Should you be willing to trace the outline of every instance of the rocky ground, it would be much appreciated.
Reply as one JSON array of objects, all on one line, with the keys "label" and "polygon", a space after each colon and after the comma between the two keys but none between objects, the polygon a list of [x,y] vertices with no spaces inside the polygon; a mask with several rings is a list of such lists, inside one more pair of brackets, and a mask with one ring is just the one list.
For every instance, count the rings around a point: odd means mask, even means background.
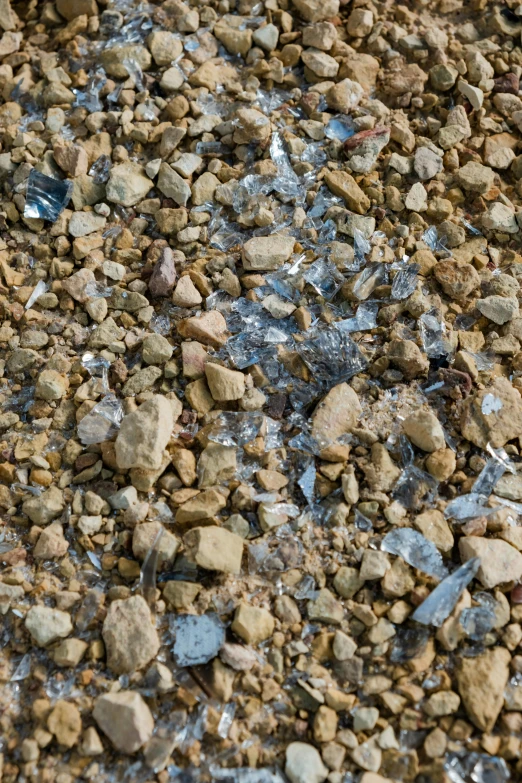
[{"label": "rocky ground", "polygon": [[147,783],[504,783],[522,778],[522,344],[520,228],[522,224],[522,9],[517,0],[410,0],[403,4],[365,0],[163,0],[58,0],[50,2],[0,0],[0,615],[0,780],[4,783]]}]

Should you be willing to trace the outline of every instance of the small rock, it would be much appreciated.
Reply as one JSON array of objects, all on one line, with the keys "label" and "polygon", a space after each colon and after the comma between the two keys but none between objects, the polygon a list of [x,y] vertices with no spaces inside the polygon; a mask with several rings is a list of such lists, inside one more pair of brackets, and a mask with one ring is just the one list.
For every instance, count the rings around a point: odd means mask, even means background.
[{"label": "small rock", "polygon": [[154,720],[149,708],[138,692],[134,691],[121,691],[116,693],[110,693],[97,698],[93,710],[93,716],[98,725],[107,736],[118,751],[127,754],[132,754],[138,751],[152,736],[154,728]]},{"label": "small rock", "polygon": [[71,748],[78,742],[82,729],[82,723],[80,713],[75,704],[62,700],[58,700],[55,705],[47,720],[47,726],[50,732],[55,736],[58,743],[66,748]]},{"label": "small rock", "polygon": [[115,445],[116,461],[120,469],[139,468],[150,470],[157,470],[161,466],[165,448],[171,436],[174,424],[173,408],[170,401],[160,395],[155,395],[136,410],[123,418]]},{"label": "small rock", "polygon": [[237,400],[241,398],[245,391],[245,379],[243,373],[229,369],[221,365],[209,362],[205,364],[205,374],[210,391],[214,400],[222,402],[227,401]]},{"label": "small rock", "polygon": [[470,719],[479,730],[486,732],[491,732],[502,709],[504,698],[504,692],[509,676],[510,653],[504,647],[497,647],[472,658],[461,658],[456,672],[458,689],[465,709]]},{"label": "small rock", "polygon": [[277,236],[255,237],[249,240],[244,244],[242,252],[243,268],[247,271],[252,271],[275,270],[288,261],[293,251],[295,240],[291,237]]},{"label": "small rock", "polygon": [[425,181],[431,179],[443,170],[443,163],[442,158],[430,149],[426,147],[419,147],[415,153],[413,166],[416,173],[420,180]]},{"label": "small rock", "polygon": [[173,304],[179,307],[183,307],[188,308],[198,306],[202,301],[202,297],[189,276],[186,275],[181,277],[178,282],[172,298]]},{"label": "small rock", "polygon": [[513,210],[509,207],[499,202],[495,202],[482,214],[482,225],[487,230],[504,232],[510,234],[516,234],[520,230]]},{"label": "small rock", "polygon": [[501,325],[510,321],[518,315],[519,307],[518,300],[515,298],[492,295],[476,301],[476,308],[487,318],[497,324]]},{"label": "small rock", "polygon": [[153,187],[153,183],[145,174],[141,166],[136,163],[127,162],[118,165],[111,168],[110,177],[106,187],[106,197],[108,201],[127,207],[133,206],[145,198],[150,189]]},{"label": "small rock", "polygon": [[255,607],[245,603],[240,603],[236,610],[231,627],[233,632],[247,643],[255,646],[272,636],[275,622],[270,612],[265,609],[259,607]]},{"label": "small rock", "polygon": [[[174,286],[177,277],[175,262],[177,257],[174,251],[169,247],[165,247],[155,265],[148,285],[150,293],[155,297],[162,297],[169,296]],[[178,253],[179,257],[178,261],[181,261],[181,254]]]},{"label": "small rock", "polygon": [[69,547],[69,543],[65,538],[63,532],[63,526],[59,523],[55,523],[50,525],[45,529],[41,533],[34,549],[34,558],[42,560],[50,560],[59,557],[63,557],[66,553]]},{"label": "small rock", "polygon": [[328,775],[328,770],[323,763],[320,755],[317,749],[313,746],[309,744],[301,742],[291,742],[286,749],[286,757],[285,772],[291,783],[323,783],[326,779]]},{"label": "small rock", "polygon": [[499,377],[494,380],[493,384],[486,388],[478,391],[466,399],[463,404],[460,423],[462,435],[479,447],[485,449],[489,443],[496,448],[502,447],[509,441],[522,435],[522,399],[518,391],[512,385],[507,378]]},{"label": "small rock", "polygon": [[445,439],[442,427],[438,419],[433,413],[423,410],[419,410],[406,418],[403,423],[403,430],[413,443],[424,451],[429,452],[433,452],[445,447]]},{"label": "small rock", "polygon": [[485,193],[493,187],[494,181],[494,173],[492,169],[479,163],[470,161],[456,172],[456,176],[459,183],[465,190],[480,193]]},{"label": "small rock", "polygon": [[159,639],[155,628],[152,623],[151,611],[143,597],[136,595],[124,600],[115,600],[110,605],[103,626],[102,633],[107,653],[107,664],[110,669],[117,674],[132,673],[146,666],[156,655],[159,649]]},{"label": "small rock", "polygon": [[66,612],[44,606],[38,605],[31,608],[27,613],[25,620],[25,626],[39,647],[44,647],[61,638],[68,636],[72,631],[73,627],[70,615]]},{"label": "small rock", "polygon": [[348,172],[342,171],[333,171],[326,174],[325,181],[329,188],[334,194],[344,198],[348,208],[360,214],[365,214],[368,210],[370,206],[370,201],[362,189],[357,184],[354,178]]},{"label": "small rock", "polygon": [[228,573],[239,574],[241,570],[241,563],[243,551],[243,539],[223,528],[215,526],[193,528],[184,537],[184,543],[187,548],[189,556],[202,568]]},{"label": "small rock", "polygon": [[497,539],[489,539],[477,536],[462,537],[459,541],[459,550],[463,561],[465,562],[475,557],[480,557],[481,564],[476,577],[486,588],[492,588],[498,585],[512,581],[518,581],[522,576],[522,554],[505,541]]}]

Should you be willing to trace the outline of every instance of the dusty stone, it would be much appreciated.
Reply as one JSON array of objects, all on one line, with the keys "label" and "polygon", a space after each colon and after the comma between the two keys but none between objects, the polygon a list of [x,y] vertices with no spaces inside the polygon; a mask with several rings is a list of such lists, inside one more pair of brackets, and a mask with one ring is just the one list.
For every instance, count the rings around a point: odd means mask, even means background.
[{"label": "dusty stone", "polygon": [[214,363],[208,362],[205,366],[205,374],[210,391],[214,400],[219,401],[239,400],[245,392],[245,383],[244,376],[241,372],[235,371]]},{"label": "dusty stone", "polygon": [[497,647],[473,658],[461,658],[456,673],[458,689],[465,709],[471,721],[482,731],[490,732],[493,728],[503,705],[504,691],[509,675],[510,654],[504,647]]},{"label": "dusty stone", "polygon": [[360,403],[356,393],[348,384],[342,383],[332,388],[315,410],[312,417],[312,435],[322,443],[333,442],[342,435],[348,433],[355,425],[362,411]]},{"label": "dusty stone", "polygon": [[32,607],[27,613],[25,620],[25,626],[38,646],[44,647],[61,638],[68,636],[72,631],[73,627],[70,615],[66,612],[44,606],[38,605]]},{"label": "dusty stone", "polygon": [[413,443],[424,451],[429,452],[433,452],[445,447],[445,439],[441,424],[435,415],[429,411],[419,410],[407,417],[403,423],[403,430]]},{"label": "dusty stone", "polygon": [[470,536],[459,539],[459,549],[463,562],[475,557],[481,557],[481,564],[476,578],[487,588],[491,588],[503,583],[519,580],[522,575],[522,554],[505,541],[494,539],[488,539],[477,536]]},{"label": "dusty stone", "polygon": [[187,308],[194,307],[202,303],[202,297],[189,276],[186,275],[181,277],[176,286],[172,299],[174,305]]},{"label": "dusty stone", "polygon": [[134,672],[146,666],[156,655],[159,649],[159,638],[153,625],[150,610],[144,599],[139,594],[125,600],[115,600],[110,605],[103,626],[102,633],[107,653],[107,664],[110,669],[117,674],[121,674]]},{"label": "dusty stone", "polygon": [[49,730],[55,737],[58,743],[65,748],[71,748],[78,742],[82,729],[82,723],[80,713],[77,706],[64,700],[59,700],[55,705],[47,720],[47,726]]},{"label": "dusty stone", "polygon": [[233,632],[248,644],[256,646],[267,639],[273,634],[274,628],[274,619],[270,613],[265,609],[259,607],[255,607],[245,603],[240,603],[236,610],[231,627]]},{"label": "dusty stone", "polygon": [[161,364],[167,361],[172,357],[173,351],[173,347],[166,338],[158,334],[147,335],[143,342],[142,352],[143,360],[148,364]]},{"label": "dusty stone", "polygon": [[209,442],[205,449],[202,451],[198,461],[197,471],[198,477],[198,487],[203,488],[210,487],[221,484],[234,478],[236,473],[237,463],[236,449],[216,442]]},{"label": "dusty stone", "polygon": [[480,278],[475,268],[470,264],[457,261],[453,259],[447,259],[439,262],[434,269],[434,276],[445,292],[450,298],[458,300],[463,299],[469,296],[471,292],[480,286]]},{"label": "dusty stone", "polygon": [[519,307],[518,300],[515,298],[493,295],[482,299],[478,299],[476,303],[477,307],[484,316],[495,323],[501,325],[513,319],[518,315]]},{"label": "dusty stone", "polygon": [[191,557],[201,568],[235,574],[239,574],[241,569],[241,562],[243,550],[243,539],[223,528],[211,526],[191,529],[184,537],[184,543]]},{"label": "dusty stone", "polygon": [[430,540],[443,552],[450,552],[454,543],[454,537],[442,513],[434,509],[430,509],[415,517],[414,522],[415,527],[429,540]]},{"label": "dusty stone", "polygon": [[225,343],[227,338],[226,329],[226,322],[222,314],[215,310],[203,313],[199,316],[192,317],[179,322],[177,326],[178,333],[183,337],[189,337],[197,340],[205,345],[209,345],[215,348],[219,348]]},{"label": "dusty stone", "polygon": [[260,271],[277,269],[289,259],[293,251],[295,241],[292,237],[276,236],[269,237],[256,237],[249,240],[244,244],[242,252],[243,268],[247,271]]},{"label": "dusty stone", "polygon": [[[497,448],[505,445],[508,441],[520,436],[522,432],[522,400],[519,393],[506,378],[496,378],[492,385],[483,390],[479,390],[464,401],[460,422],[462,435],[480,448],[486,448],[488,443]],[[489,408],[490,401],[494,409]],[[495,401],[500,400],[501,405]]]},{"label": "dusty stone", "polygon": [[56,523],[48,526],[40,535],[37,543],[34,549],[34,557],[43,560],[48,560],[64,556],[68,550],[69,544],[63,534],[63,529],[61,523]]},{"label": "dusty stone", "polygon": [[328,172],[325,178],[329,188],[334,194],[343,197],[348,207],[348,208],[360,214],[365,214],[368,210],[370,206],[370,201],[366,195],[357,184],[352,176],[346,172],[342,171],[334,171]]},{"label": "dusty stone", "polygon": [[119,751],[126,754],[132,754],[136,752],[151,738],[154,728],[154,720],[149,708],[138,692],[134,691],[121,691],[100,696],[96,700],[93,711],[93,716],[98,725],[111,741],[115,748]]},{"label": "dusty stone", "polygon": [[323,763],[320,755],[316,748],[309,744],[301,742],[291,742],[286,749],[286,757],[285,772],[291,783],[322,783],[328,777],[328,770]]},{"label": "dusty stone", "polygon": [[156,263],[148,285],[150,293],[155,297],[161,297],[168,296],[172,290],[177,277],[175,264],[178,255],[181,262],[181,254],[168,247],[162,249],[161,255]]},{"label": "dusty stone", "polygon": [[494,173],[492,169],[479,163],[473,162],[468,162],[458,170],[457,177],[459,184],[466,190],[479,193],[485,193],[492,188],[494,181]]},{"label": "dusty stone", "polygon": [[170,438],[174,424],[173,408],[170,401],[160,395],[156,395],[151,399],[144,403],[135,411],[124,417],[115,444],[118,467],[124,470],[131,468],[141,468],[151,470],[157,470],[161,465],[164,450]]},{"label": "dusty stone", "polygon": [[142,167],[135,163],[128,162],[117,165],[111,168],[110,176],[106,186],[106,197],[108,201],[127,207],[133,206],[143,199],[153,186],[153,182],[145,175]]}]

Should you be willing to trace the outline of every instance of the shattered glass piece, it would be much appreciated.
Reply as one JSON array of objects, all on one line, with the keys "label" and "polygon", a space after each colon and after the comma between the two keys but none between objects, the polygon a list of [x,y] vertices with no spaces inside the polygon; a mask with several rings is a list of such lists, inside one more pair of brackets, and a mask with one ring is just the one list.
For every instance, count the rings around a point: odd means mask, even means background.
[{"label": "shattered glass piece", "polygon": [[118,430],[124,415],[122,404],[114,394],[108,394],[98,403],[93,408],[90,413],[83,417],[78,425],[78,436],[83,445],[89,445],[106,441],[110,439]]},{"label": "shattered glass piece", "polygon": [[292,98],[291,94],[286,91],[276,89],[268,91],[262,89],[258,89],[256,95],[256,99],[262,112],[267,115],[271,115],[270,114]]},{"label": "shattered glass piece", "polygon": [[408,264],[405,268],[400,270],[396,275],[393,280],[391,292],[391,298],[398,300],[402,300],[407,298],[415,291],[416,287],[417,277],[420,267],[418,264]]},{"label": "shattered glass piece", "polygon": [[102,284],[94,280],[90,280],[86,285],[84,289],[84,295],[90,298],[107,298],[111,296],[113,292],[112,287],[105,286]]},{"label": "shattered glass piece", "polygon": [[344,332],[354,332],[371,330],[377,327],[377,316],[379,308],[378,303],[374,302],[370,303],[366,302],[362,302],[357,309],[356,315],[352,318],[339,321],[334,324],[336,328]]},{"label": "shattered glass piece", "polygon": [[349,138],[354,135],[355,132],[352,118],[345,115],[335,115],[328,123],[325,129],[325,134],[328,139],[344,142]]},{"label": "shattered glass piece", "polygon": [[88,558],[92,564],[93,565],[94,565],[97,570],[102,571],[102,567],[101,562],[99,558],[95,553],[89,551],[87,552],[86,553]]},{"label": "shattered glass piece", "polygon": [[25,305],[25,310],[30,309],[34,303],[38,300],[40,296],[47,292],[49,286],[41,279],[36,285],[31,294]]},{"label": "shattered glass piece", "polygon": [[154,313],[149,323],[150,328],[156,333],[165,336],[170,334],[171,328],[171,324],[170,320],[167,316]]},{"label": "shattered glass piece", "polygon": [[444,763],[444,769],[451,783],[508,783],[511,776],[507,765],[503,758],[475,752],[460,751],[447,753]]},{"label": "shattered glass piece", "polygon": [[465,314],[460,314],[456,316],[454,323],[454,329],[461,331],[467,331],[471,329],[473,325],[477,322],[477,318],[471,315]]},{"label": "shattered glass piece", "polygon": [[233,722],[236,710],[236,704],[233,702],[228,702],[223,709],[219,722],[217,730],[218,735],[223,739],[227,739],[231,727]]},{"label": "shattered glass piece", "polygon": [[438,483],[432,476],[413,465],[409,465],[403,472],[399,478],[393,491],[393,498],[406,508],[415,510],[420,508],[424,503],[428,504],[433,502]]},{"label": "shattered glass piece", "polygon": [[256,413],[246,413],[224,412],[220,414],[208,436],[210,440],[220,443],[227,446],[242,446],[252,441],[258,434],[263,422],[263,415]]},{"label": "shattered glass piece", "polygon": [[136,87],[140,92],[145,89],[143,79],[143,73],[140,65],[136,59],[129,57],[123,58],[122,64],[126,69],[128,73],[129,77],[133,79]]},{"label": "shattered glass piece", "polygon": [[362,268],[366,261],[365,257],[371,250],[371,245],[361,230],[356,227],[353,232],[354,250],[355,259],[357,266],[354,268]]},{"label": "shattered glass piece", "polygon": [[436,226],[430,226],[422,235],[422,239],[426,244],[432,251],[436,251],[438,248],[438,232]]},{"label": "shattered glass piece", "polygon": [[460,220],[463,225],[469,232],[471,234],[475,236],[482,236],[482,232],[471,224],[471,223],[461,216]]},{"label": "shattered glass piece", "polygon": [[488,450],[492,455],[492,459],[488,460],[475,482],[472,488],[472,494],[485,496],[489,496],[500,479],[507,470],[512,473],[516,472],[506,452],[502,449],[494,450],[488,443]]},{"label": "shattered glass piece", "polygon": [[370,519],[363,514],[356,508],[355,513],[354,523],[356,528],[367,532],[373,529],[373,525]]},{"label": "shattered glass piece", "polygon": [[441,582],[437,586],[416,610],[412,616],[414,620],[424,625],[432,625],[439,628],[450,615],[464,590],[473,579],[480,567],[480,558],[473,558],[462,565],[455,571]]},{"label": "shattered glass piece", "polygon": [[322,217],[331,206],[342,205],[342,199],[338,196],[333,195],[324,185],[318,192],[315,198],[313,205],[306,215],[310,218]]},{"label": "shattered glass piece", "polygon": [[483,414],[488,415],[497,412],[502,408],[503,404],[501,399],[493,394],[489,393],[484,396],[482,401],[481,410]]},{"label": "shattered glass piece", "polygon": [[31,670],[31,654],[25,654],[19,662],[10,679],[11,682],[15,682],[24,680],[30,676]]},{"label": "shattered glass piece", "polygon": [[309,268],[303,275],[303,279],[313,287],[319,295],[328,301],[332,299],[344,283],[345,279],[332,262],[330,262],[325,259],[320,259],[312,264]]},{"label": "shattered glass piece", "polygon": [[352,289],[353,294],[360,300],[364,300],[368,298],[375,289],[386,282],[387,278],[387,272],[385,264],[377,262],[369,265],[362,271]]},{"label": "shattered glass piece", "polygon": [[[334,241],[336,237],[337,233],[337,228],[335,223],[332,219],[328,219],[330,220],[325,221],[318,234],[317,239],[317,244],[321,245],[329,243]],[[338,272],[336,267],[334,267],[337,274]]]},{"label": "shattered glass piece", "polygon": [[492,370],[495,363],[495,359],[493,354],[489,354],[486,352],[472,353],[474,352],[466,352],[473,358],[479,371],[485,371]]},{"label": "shattered glass piece", "polygon": [[108,155],[101,155],[94,162],[89,170],[89,174],[93,179],[96,184],[104,184],[109,180],[112,163]]},{"label": "shattered glass piece", "polygon": [[292,168],[289,157],[285,149],[283,138],[280,133],[276,132],[272,136],[270,147],[270,155],[278,170],[278,175],[273,181],[273,189],[283,196],[291,197],[299,195],[301,188],[300,182],[298,177]]},{"label": "shattered glass piece", "polygon": [[488,501],[488,496],[478,494],[473,492],[455,498],[445,507],[444,514],[447,518],[451,518],[458,521],[462,521],[488,515],[494,513],[496,509],[485,506]]},{"label": "shattered glass piece", "polygon": [[73,183],[68,180],[58,180],[41,173],[34,168],[30,172],[27,184],[26,197],[24,212],[24,218],[39,218],[55,222],[66,207],[72,195]]},{"label": "shattered glass piece", "polygon": [[433,358],[447,355],[451,349],[446,337],[446,329],[443,317],[435,308],[426,313],[422,314],[418,321],[424,350],[428,357]]},{"label": "shattered glass piece", "polygon": [[315,599],[317,593],[317,589],[315,579],[310,575],[305,575],[301,580],[295,593],[293,597],[297,600]]},{"label": "shattered glass piece", "polygon": [[312,372],[316,380],[327,382],[330,387],[347,380],[366,369],[368,362],[358,347],[348,335],[333,327],[329,328],[318,328],[309,330],[310,337],[302,342],[296,344],[297,351],[305,363]]},{"label": "shattered glass piece", "polygon": [[459,618],[459,622],[463,630],[468,637],[474,641],[479,641],[494,628],[496,621],[496,602],[494,598],[487,593],[477,593],[473,595],[473,600],[478,602],[479,606],[464,609],[460,614]]},{"label": "shattered glass piece", "polygon": [[209,613],[200,616],[184,614],[179,614],[170,619],[170,631],[175,634],[175,641],[173,649],[173,655],[176,662],[179,666],[195,666],[204,664],[216,657],[225,640],[225,627],[216,613]]},{"label": "shattered glass piece", "polygon": [[196,153],[200,155],[211,154],[222,154],[228,151],[228,147],[220,142],[204,142],[200,141],[196,143]]},{"label": "shattered glass piece", "polygon": [[399,556],[412,567],[439,579],[444,579],[448,574],[447,568],[444,566],[441,554],[433,542],[429,540],[419,532],[410,528],[400,528],[385,535],[381,543],[381,550]]},{"label": "shattered glass piece", "polygon": [[398,629],[396,636],[393,638],[390,659],[392,663],[402,663],[421,656],[428,642],[430,635],[428,629]]},{"label": "shattered glass piece", "polygon": [[273,514],[280,515],[285,515],[291,518],[297,517],[300,513],[300,509],[294,504],[282,502],[278,502],[276,503],[266,503],[265,507],[267,511]]},{"label": "shattered glass piece", "polygon": [[311,504],[314,500],[314,491],[316,476],[316,469],[313,461],[312,460],[297,482],[306,499]]},{"label": "shattered glass piece", "polygon": [[155,536],[153,543],[146,555],[141,568],[140,575],[139,588],[146,602],[154,615],[156,593],[156,584],[157,572],[160,550],[160,543],[164,533],[164,528],[162,527]]}]

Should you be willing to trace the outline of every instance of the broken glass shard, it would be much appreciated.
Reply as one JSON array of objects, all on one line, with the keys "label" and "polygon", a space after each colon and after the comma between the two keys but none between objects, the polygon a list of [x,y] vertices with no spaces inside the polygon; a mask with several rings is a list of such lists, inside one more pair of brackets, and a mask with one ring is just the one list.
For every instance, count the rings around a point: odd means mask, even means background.
[{"label": "broken glass shard", "polygon": [[22,658],[18,664],[11,677],[10,681],[12,682],[21,681],[25,679],[30,676],[31,670],[31,658],[30,654],[25,654]]},{"label": "broken glass shard", "polygon": [[405,268],[400,270],[396,275],[393,280],[391,292],[391,298],[398,300],[402,300],[407,298],[415,291],[416,287],[417,277],[420,267],[418,264],[408,264]]},{"label": "broken glass shard", "polygon": [[444,565],[441,555],[435,544],[419,532],[409,528],[401,528],[388,533],[382,540],[381,547],[383,551],[399,556],[412,567],[439,579],[444,579],[448,573],[447,569]]},{"label": "broken glass shard", "polygon": [[373,525],[370,519],[363,514],[356,508],[355,513],[354,523],[356,528],[367,532],[373,529]]},{"label": "broken glass shard", "polygon": [[328,139],[344,142],[349,138],[354,135],[354,126],[351,117],[344,115],[339,115],[332,118],[328,123],[325,129],[325,134]]},{"label": "broken glass shard", "polygon": [[24,218],[39,218],[55,222],[67,205],[72,195],[73,183],[68,180],[58,180],[41,173],[33,168],[29,175],[26,193],[26,201],[24,211]]},{"label": "broken glass shard", "polygon": [[502,408],[503,404],[501,399],[494,394],[488,393],[483,398],[481,406],[481,410],[483,414],[487,415],[498,412]]},{"label": "broken glass shard", "polygon": [[312,330],[309,338],[296,345],[297,351],[305,363],[312,372],[316,380],[324,381],[331,386],[351,378],[355,375],[365,370],[368,364],[366,359],[358,347],[348,335],[333,327],[324,329],[317,328]]},{"label": "broken glass shard", "polygon": [[460,613],[459,622],[465,634],[474,641],[479,641],[494,628],[496,621],[496,602],[493,596],[486,593],[476,593],[472,598],[480,605],[465,609]]},{"label": "broken glass shard", "polygon": [[303,279],[311,285],[316,291],[321,296],[328,301],[332,299],[344,283],[345,279],[333,264],[325,259],[320,259],[312,264],[309,268],[303,275]]},{"label": "broken glass shard", "polygon": [[78,435],[83,445],[89,445],[104,442],[110,439],[117,431],[123,418],[123,408],[121,403],[114,394],[108,394],[85,416],[81,420],[78,426]]},{"label": "broken glass shard", "polygon": [[293,197],[299,195],[301,188],[299,180],[291,165],[289,157],[285,149],[283,139],[280,133],[275,132],[272,136],[270,147],[270,155],[278,170],[278,175],[273,181],[273,189],[282,196]]},{"label": "broken glass shard", "polygon": [[308,212],[307,214],[309,218],[322,217],[330,207],[339,205],[343,202],[341,198],[330,193],[328,189],[322,186],[315,198],[312,208]]},{"label": "broken glass shard", "polygon": [[113,292],[112,287],[105,286],[102,284],[94,280],[90,280],[85,286],[83,291],[84,295],[90,298],[107,298],[111,296]]},{"label": "broken glass shard", "polygon": [[222,154],[227,151],[227,147],[220,142],[203,142],[201,141],[196,143],[196,153],[200,155],[211,154]]},{"label": "broken glass shard", "polygon": [[152,612],[154,614],[156,595],[156,582],[161,540],[164,533],[164,529],[162,526],[156,535],[152,544],[143,562],[140,574],[140,578],[139,587],[143,596]]},{"label": "broken glass shard", "polygon": [[356,227],[353,232],[355,262],[354,269],[359,269],[363,267],[366,261],[365,257],[371,250],[371,245],[361,230]]},{"label": "broken glass shard", "polygon": [[301,580],[295,593],[294,596],[296,600],[315,599],[317,596],[317,589],[315,579],[310,575],[305,575]]},{"label": "broken glass shard", "polygon": [[451,501],[445,508],[444,513],[447,518],[451,518],[458,521],[462,521],[488,515],[494,513],[496,509],[485,506],[488,501],[487,496],[474,493],[470,493],[458,497]]},{"label": "broken glass shard", "polygon": [[314,463],[312,461],[303,473],[297,482],[306,499],[310,504],[313,503],[314,497],[314,491],[316,476],[316,471]]},{"label": "broken glass shard", "polygon": [[437,230],[435,226],[431,226],[423,233],[422,238],[428,247],[433,251],[438,250],[438,234]]},{"label": "broken glass shard", "polygon": [[421,508],[424,503],[428,504],[433,502],[438,484],[432,476],[413,465],[408,465],[399,478],[393,491],[393,498],[403,506],[408,509],[417,510]]},{"label": "broken glass shard", "polygon": [[421,656],[428,642],[430,635],[428,630],[420,629],[398,629],[397,635],[393,639],[390,657],[391,662],[396,663],[402,663]]},{"label": "broken glass shard", "polygon": [[216,613],[209,613],[200,616],[184,614],[179,614],[172,618],[170,624],[170,631],[175,634],[175,641],[173,649],[173,655],[176,662],[179,666],[195,666],[204,664],[216,657],[225,640],[225,627]]},{"label": "broken glass shard", "polygon": [[477,236],[482,236],[482,232],[471,224],[471,223],[464,218],[460,216],[460,221],[464,226],[472,235]]},{"label": "broken glass shard", "polygon": [[475,752],[460,751],[447,753],[444,763],[444,770],[451,783],[508,783],[511,777],[508,766],[503,758]]},{"label": "broken glass shard", "polygon": [[236,704],[233,702],[229,702],[223,709],[219,722],[217,732],[219,736],[223,739],[227,738],[235,716],[236,708]]},{"label": "broken glass shard", "polygon": [[385,283],[387,278],[387,273],[385,264],[376,262],[367,266],[360,274],[352,289],[353,294],[360,300],[364,300],[368,298],[377,287]]},{"label": "broken glass shard", "polygon": [[352,318],[339,321],[335,323],[335,328],[345,332],[353,332],[370,330],[377,327],[377,316],[379,307],[378,303],[374,302],[370,303],[362,302],[357,309],[356,315]]},{"label": "broken glass shard", "polygon": [[488,496],[492,493],[495,486],[507,470],[512,473],[516,471],[511,463],[508,456],[504,449],[494,450],[488,443],[488,450],[492,455],[492,459],[488,460],[475,482],[473,486],[473,494]]},{"label": "broken glass shard", "polygon": [[464,590],[474,577],[480,567],[480,558],[473,558],[461,566],[438,585],[415,611],[411,618],[424,625],[432,625],[439,628],[451,613]]},{"label": "broken glass shard", "polygon": [[122,64],[127,71],[129,76],[134,80],[134,84],[139,91],[144,91],[143,73],[140,65],[136,59],[128,57],[123,59]]},{"label": "broken glass shard", "polygon": [[105,184],[108,180],[110,175],[111,165],[112,165],[109,156],[105,155],[100,155],[92,165],[89,171],[89,175],[93,178],[94,182],[98,184]]},{"label": "broken glass shard", "polygon": [[25,310],[30,309],[34,303],[36,303],[40,296],[47,292],[48,288],[47,284],[42,280],[40,280],[35,287],[25,305]]},{"label": "broken glass shard", "polygon": [[427,313],[422,314],[418,321],[424,350],[428,357],[433,358],[447,355],[450,351],[450,346],[446,338],[446,329],[442,315],[436,309],[432,309]]}]

